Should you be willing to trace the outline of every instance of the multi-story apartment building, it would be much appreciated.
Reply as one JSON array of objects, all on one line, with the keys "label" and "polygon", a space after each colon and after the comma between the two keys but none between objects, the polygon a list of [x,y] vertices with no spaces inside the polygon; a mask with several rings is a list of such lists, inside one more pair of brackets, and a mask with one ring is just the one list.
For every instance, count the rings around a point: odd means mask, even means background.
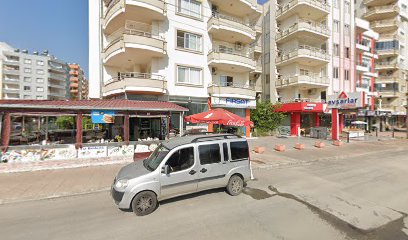
[{"label": "multi-story apartment building", "polygon": [[355,60],[356,64],[356,92],[364,92],[364,98],[368,108],[371,112],[375,110],[375,102],[378,95],[375,89],[376,80],[378,77],[378,75],[375,64],[378,59],[378,55],[375,50],[375,46],[376,42],[379,38],[379,34],[375,32],[371,29],[368,21],[363,20],[359,18],[355,18],[355,23],[356,45],[355,44],[356,52],[356,56]]},{"label": "multi-story apartment building", "polygon": [[390,124],[400,125],[404,123],[404,117],[406,113],[405,105],[407,104],[406,96],[407,88],[407,71],[408,67],[407,62],[408,53],[407,49],[408,21],[408,9],[407,11],[408,2],[404,0],[357,0],[356,14],[360,17],[368,21],[373,30],[379,33],[379,39],[376,44],[375,48],[379,58],[375,65],[379,75],[375,86],[378,96],[376,103],[376,110],[386,113],[392,116],[388,119]]},{"label": "multi-story apartment building", "polygon": [[57,100],[66,98],[67,74],[67,64],[49,55],[47,50],[41,53],[37,52],[30,53],[26,50],[15,49],[7,44],[5,43],[0,43],[0,99],[39,99],[44,100],[48,99]]},{"label": "multi-story apartment building", "polygon": [[[249,109],[255,107],[257,94],[260,90],[261,57],[261,20],[262,10],[255,0],[165,0],[107,0],[103,1],[89,1],[90,57],[90,98],[122,98],[140,100],[157,100],[174,102],[189,109],[188,115],[201,112],[213,107],[223,107],[243,117],[249,118]],[[171,121],[172,126],[178,129],[181,115],[173,115]]]},{"label": "multi-story apartment building", "polygon": [[69,66],[69,99],[78,100],[87,99],[88,97],[88,81],[85,76],[84,73],[83,69],[79,66],[79,64],[74,63],[70,63]]},{"label": "multi-story apartment building", "polygon": [[[296,134],[301,125],[319,126],[319,114],[323,113],[322,102],[326,101],[326,96],[342,92],[354,92],[356,88],[355,73],[355,32],[354,1],[347,0],[343,1],[337,0],[330,1],[322,0],[301,0],[295,1],[285,0],[269,1],[264,6],[264,47],[264,59],[263,94],[264,98],[276,102],[282,102],[284,109],[291,112],[292,134]],[[306,107],[303,102],[308,102]]]}]

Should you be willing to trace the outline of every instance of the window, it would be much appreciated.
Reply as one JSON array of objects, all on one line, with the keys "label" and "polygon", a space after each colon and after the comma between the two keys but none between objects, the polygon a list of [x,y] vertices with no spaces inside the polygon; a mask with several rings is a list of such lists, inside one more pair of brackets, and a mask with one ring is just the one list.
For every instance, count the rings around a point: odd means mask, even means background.
[{"label": "window", "polygon": [[350,14],[350,10],[351,10],[350,6],[350,2],[345,1],[344,5],[345,3],[344,7],[345,9],[345,13],[347,14]]},{"label": "window", "polygon": [[333,7],[335,8],[339,8],[339,0],[333,0]]},{"label": "window", "polygon": [[200,35],[190,33],[178,30],[177,33],[177,47],[183,49],[187,49],[199,52],[202,52],[202,36]]},{"label": "window", "polygon": [[376,44],[376,49],[379,50],[393,49],[397,49],[399,48],[399,44],[398,40],[394,40],[394,41],[376,42],[375,46]]},{"label": "window", "polygon": [[349,77],[349,70],[346,70],[344,71],[345,75],[345,80],[350,80]]},{"label": "window", "polygon": [[203,165],[217,163],[221,163],[220,148],[219,144],[211,144],[209,145],[201,145],[199,146],[199,150],[200,164]]},{"label": "window", "polygon": [[24,71],[26,73],[31,73],[31,68],[25,68]]},{"label": "window", "polygon": [[333,55],[335,56],[339,56],[339,44],[333,44]]},{"label": "window", "polygon": [[32,63],[31,59],[24,59],[24,63],[27,64],[31,64]]},{"label": "window", "polygon": [[37,78],[36,81],[38,83],[43,83],[44,81],[44,79],[42,78]]},{"label": "window", "polygon": [[29,95],[24,95],[23,98],[26,99],[30,99],[32,97]]},{"label": "window", "polygon": [[300,69],[300,75],[305,76],[309,76],[309,70],[305,69]]},{"label": "window", "polygon": [[350,48],[349,47],[345,47],[345,58],[350,58]]},{"label": "window", "polygon": [[29,86],[24,86],[23,90],[24,88],[24,91],[31,91],[31,87]]},{"label": "window", "polygon": [[42,96],[36,96],[36,99],[39,100],[43,100],[45,98]]},{"label": "window", "polygon": [[334,32],[339,33],[340,29],[340,26],[339,21],[335,20],[333,22]]},{"label": "window", "polygon": [[177,151],[173,153],[173,155],[167,160],[166,165],[170,166],[171,172],[175,172],[185,170],[193,166],[194,164],[194,148],[192,147],[187,147],[189,148],[184,148]]},{"label": "window", "polygon": [[181,66],[177,66],[177,83],[188,84],[201,85],[202,83],[202,79],[201,81],[202,75],[202,69],[190,67]]},{"label": "window", "polygon": [[231,76],[220,76],[220,86],[233,86],[233,77]]},{"label": "window", "polygon": [[346,24],[344,26],[344,31],[346,36],[350,36],[350,25]]},{"label": "window", "polygon": [[240,142],[230,142],[231,152],[231,159],[232,161],[247,160],[249,157],[249,153],[248,146],[247,142],[243,141],[238,141]]},{"label": "window", "polygon": [[24,77],[24,82],[31,82],[31,77]]},{"label": "window", "polygon": [[44,74],[44,70],[40,69],[37,69],[36,72],[38,74]]},{"label": "window", "polygon": [[228,161],[229,159],[228,149],[228,145],[227,143],[223,143],[223,147],[224,161]]},{"label": "window", "polygon": [[333,70],[333,78],[338,79],[339,77],[339,68],[338,67],[334,67]]},{"label": "window", "polygon": [[177,12],[180,13],[197,18],[201,18],[201,4],[199,1],[193,0],[177,0],[178,5],[177,6]]},{"label": "window", "polygon": [[44,66],[44,61],[40,60],[37,60],[37,65],[40,66]]},{"label": "window", "polygon": [[43,92],[44,90],[44,88],[42,87],[37,87],[36,90],[38,92]]}]

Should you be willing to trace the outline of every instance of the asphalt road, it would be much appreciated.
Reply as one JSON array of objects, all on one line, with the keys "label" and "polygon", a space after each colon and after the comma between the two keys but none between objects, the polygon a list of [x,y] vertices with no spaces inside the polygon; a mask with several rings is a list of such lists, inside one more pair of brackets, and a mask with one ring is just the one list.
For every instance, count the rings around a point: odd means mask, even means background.
[{"label": "asphalt road", "polygon": [[[391,154],[385,153],[347,159],[315,162],[309,165],[256,171],[257,180],[249,183],[245,193],[235,197],[228,196],[223,190],[205,192],[163,202],[153,214],[143,217],[137,217],[131,212],[124,212],[117,209],[107,192],[103,192],[78,196],[0,205],[0,227],[1,239],[125,239],[240,239],[325,239],[359,239],[363,240],[388,239],[397,240],[408,239],[408,219],[406,218],[408,210],[408,157],[406,149]],[[343,197],[342,201],[354,206],[356,201],[360,204],[359,209],[364,213],[366,201],[370,210],[378,208],[387,214],[394,216],[386,225],[366,231],[361,230],[345,221],[350,216],[358,225],[377,224],[371,221],[369,216],[364,214],[353,216],[354,212],[347,209],[337,209],[340,205],[336,202],[325,202],[328,196],[337,196],[339,193]]]}]

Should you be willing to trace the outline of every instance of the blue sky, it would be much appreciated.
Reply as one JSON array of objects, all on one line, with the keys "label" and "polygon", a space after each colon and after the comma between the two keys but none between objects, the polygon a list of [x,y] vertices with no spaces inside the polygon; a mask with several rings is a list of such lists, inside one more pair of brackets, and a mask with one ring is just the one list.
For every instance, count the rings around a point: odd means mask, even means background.
[{"label": "blue sky", "polygon": [[16,48],[26,49],[30,52],[37,50],[40,51],[46,49],[58,58],[67,62],[75,62],[80,64],[88,76],[88,0],[72,0],[68,1],[56,0],[41,0],[37,1],[31,0],[0,0],[0,41],[4,41]]},{"label": "blue sky", "polygon": [[[72,62],[79,63],[88,77],[88,0],[72,0],[68,1],[58,0],[0,0],[0,41],[4,41],[16,48],[26,49],[31,52],[36,50],[41,51],[45,49],[49,50],[51,54],[67,62]],[[260,4],[268,0],[258,0]]]}]

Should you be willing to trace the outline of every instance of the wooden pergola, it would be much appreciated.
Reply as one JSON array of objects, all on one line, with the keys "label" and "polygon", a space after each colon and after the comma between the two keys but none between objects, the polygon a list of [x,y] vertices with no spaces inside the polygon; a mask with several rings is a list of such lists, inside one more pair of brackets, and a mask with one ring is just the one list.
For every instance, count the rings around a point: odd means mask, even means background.
[{"label": "wooden pergola", "polygon": [[3,152],[7,150],[10,140],[12,122],[10,117],[14,114],[34,114],[44,116],[67,115],[74,115],[76,120],[76,128],[75,145],[77,149],[82,147],[83,130],[82,125],[83,115],[88,115],[93,110],[115,111],[116,113],[124,116],[124,140],[125,144],[129,144],[130,139],[129,128],[129,120],[131,115],[151,116],[158,115],[165,115],[170,117],[171,113],[175,112],[180,114],[181,125],[184,113],[187,109],[170,102],[148,101],[144,101],[122,100],[117,99],[113,100],[0,100],[0,114],[3,115],[1,131],[1,148]]}]

